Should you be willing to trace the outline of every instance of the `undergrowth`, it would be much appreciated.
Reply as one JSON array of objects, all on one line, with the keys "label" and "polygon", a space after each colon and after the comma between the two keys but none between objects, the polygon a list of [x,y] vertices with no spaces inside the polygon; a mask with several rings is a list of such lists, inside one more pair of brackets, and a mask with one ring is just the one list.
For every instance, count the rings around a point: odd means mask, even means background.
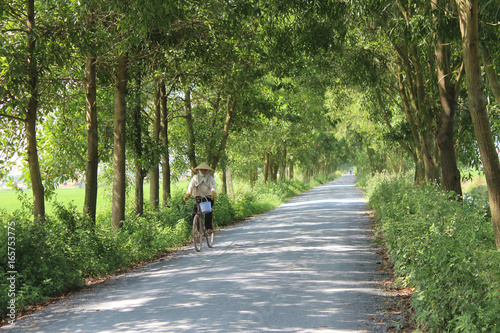
[{"label": "undergrowth", "polygon": [[[154,259],[190,242],[192,205],[184,203],[182,192],[172,193],[170,207],[156,210],[146,205],[144,216],[135,216],[132,210],[128,211],[122,228],[115,232],[110,226],[110,212],[100,212],[95,224],[88,220],[72,204],[66,205],[56,204],[53,214],[47,216],[44,224],[35,224],[32,220],[29,202],[25,205],[26,209],[9,214],[0,210],[0,240],[15,240],[9,250],[6,241],[0,242],[0,248],[4,255],[0,256],[0,318],[9,320],[10,309],[8,307],[13,301],[17,312],[31,305],[44,302],[73,290],[78,290],[85,286],[85,279],[104,277]],[[264,184],[256,184],[253,188],[239,189],[234,201],[225,194],[219,194],[214,205],[214,220],[219,227],[225,226],[248,217],[273,209],[293,196],[339,176],[332,177],[316,178],[308,184],[297,181],[286,181]],[[7,251],[12,249],[15,257],[6,256]]]},{"label": "undergrowth", "polygon": [[469,197],[461,201],[455,200],[434,185],[415,186],[410,177],[379,175],[365,182],[365,189],[371,207],[375,210],[377,219],[399,283],[409,288],[416,288],[411,300],[416,314],[416,321],[422,328],[431,332],[500,332],[500,252],[496,251],[492,224],[487,201],[480,197]]}]

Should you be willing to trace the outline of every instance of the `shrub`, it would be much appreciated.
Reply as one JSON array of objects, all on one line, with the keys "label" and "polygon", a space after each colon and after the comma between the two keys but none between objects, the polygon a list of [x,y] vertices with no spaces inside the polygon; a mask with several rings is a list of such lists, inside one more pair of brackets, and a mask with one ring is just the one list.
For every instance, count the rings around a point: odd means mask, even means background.
[{"label": "shrub", "polygon": [[217,226],[225,226],[231,224],[234,220],[235,216],[235,211],[230,201],[228,196],[225,194],[218,195],[214,204],[214,220]]},{"label": "shrub", "polygon": [[379,175],[371,179],[366,188],[370,206],[374,209],[397,275],[401,282],[416,289],[411,303],[415,309],[417,321],[432,332],[491,332],[499,329],[500,316],[497,310],[500,306],[500,257],[495,248],[492,224],[485,213],[483,202],[478,206],[476,201],[463,201],[450,200],[450,195],[441,191],[433,185],[416,186],[406,177],[390,177],[386,175]]},{"label": "shrub", "polygon": [[[15,226],[15,269],[18,273],[16,277],[16,307],[21,308],[29,304],[45,300],[49,296],[57,296],[69,290],[83,286],[83,279],[78,265],[72,260],[74,256],[72,247],[66,244],[67,228],[57,220],[48,218],[44,224],[34,224],[30,221],[18,216],[2,213],[0,218],[7,223],[2,223],[0,234],[1,239],[7,239],[7,225]],[[9,269],[7,256],[0,256],[1,275],[1,305],[4,314],[8,303],[7,294],[8,286],[6,280]],[[7,253],[7,242],[1,242],[1,253]]]}]

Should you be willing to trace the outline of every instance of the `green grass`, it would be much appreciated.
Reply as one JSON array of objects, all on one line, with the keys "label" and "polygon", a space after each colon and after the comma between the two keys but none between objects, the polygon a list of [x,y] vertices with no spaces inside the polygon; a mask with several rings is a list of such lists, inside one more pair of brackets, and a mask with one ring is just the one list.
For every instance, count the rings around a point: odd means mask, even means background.
[{"label": "green grass", "polygon": [[469,180],[463,181],[462,184],[462,189],[464,194],[466,195],[473,196],[477,196],[481,197],[488,198],[488,192],[486,182],[484,175],[475,175]]},{"label": "green grass", "polygon": [[[49,200],[46,200],[46,210],[47,214],[52,214],[55,200],[60,203],[65,204],[73,203],[77,208],[79,210],[83,210],[85,192],[85,188],[57,188],[54,197]],[[6,210],[9,214],[22,208],[22,201],[19,200],[16,191],[4,189],[6,190],[0,190],[0,209]],[[100,188],[98,192],[97,203],[97,212],[110,210],[111,204],[111,198],[110,191],[106,189]],[[172,184],[172,191],[180,190],[185,191],[188,185],[187,180],[184,180],[177,183]],[[150,188],[148,184],[144,184],[144,200],[149,201]],[[133,200],[134,191],[131,187],[127,193],[128,200]],[[31,201],[32,197],[32,193],[31,190],[24,190],[23,192]],[[161,195],[161,185],[160,187],[160,197]]]}]

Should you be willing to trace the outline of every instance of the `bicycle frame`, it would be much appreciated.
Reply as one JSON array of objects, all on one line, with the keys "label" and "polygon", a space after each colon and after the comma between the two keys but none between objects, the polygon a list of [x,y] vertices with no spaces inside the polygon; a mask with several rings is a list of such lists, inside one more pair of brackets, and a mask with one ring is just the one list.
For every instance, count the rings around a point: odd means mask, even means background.
[{"label": "bicycle frame", "polygon": [[201,211],[200,203],[209,201],[206,197],[199,196],[190,198],[195,200],[196,212],[193,221],[193,240],[195,249],[197,252],[201,251],[201,245],[203,241],[205,237],[208,247],[213,247],[214,231],[210,234],[207,233],[207,230],[205,230],[205,214]]}]

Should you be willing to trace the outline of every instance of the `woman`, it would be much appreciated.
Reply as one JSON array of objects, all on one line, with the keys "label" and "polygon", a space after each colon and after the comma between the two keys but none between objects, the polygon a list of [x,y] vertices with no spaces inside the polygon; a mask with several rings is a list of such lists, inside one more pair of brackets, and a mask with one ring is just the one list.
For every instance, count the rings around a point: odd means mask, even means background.
[{"label": "woman", "polygon": [[[198,166],[194,169],[195,174],[192,178],[187,190],[184,200],[186,201],[192,196],[190,195],[197,196],[207,197],[212,207],[216,196],[216,184],[214,178],[211,176],[209,171],[214,171],[207,163],[203,162]],[[205,228],[208,233],[212,233],[213,226],[213,217],[212,211],[208,213],[205,213]],[[193,219],[196,212],[196,204],[193,209]]]}]

